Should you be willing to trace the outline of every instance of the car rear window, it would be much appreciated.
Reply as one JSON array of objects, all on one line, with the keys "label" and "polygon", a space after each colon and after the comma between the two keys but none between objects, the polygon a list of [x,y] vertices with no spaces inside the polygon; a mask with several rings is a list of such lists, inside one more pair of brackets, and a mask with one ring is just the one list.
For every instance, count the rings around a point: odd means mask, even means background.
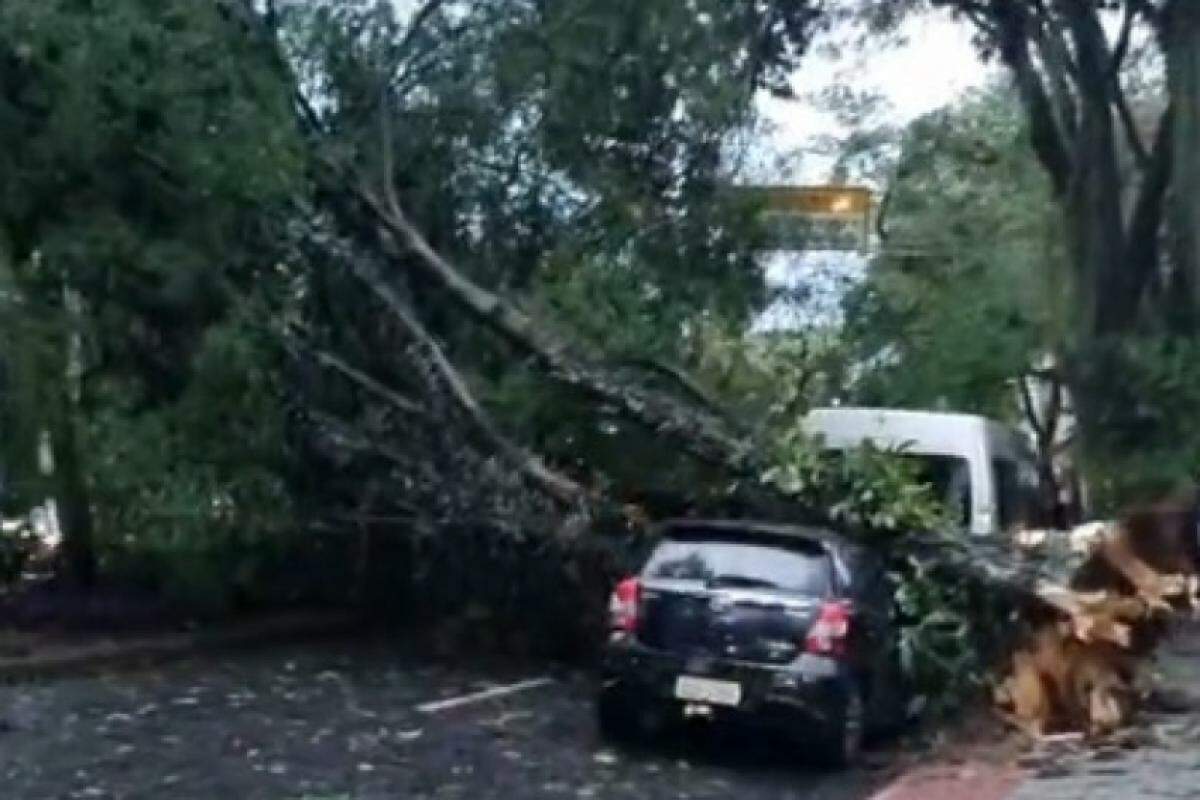
[{"label": "car rear window", "polygon": [[656,546],[643,571],[645,578],[653,579],[692,580],[735,587],[766,588],[823,596],[828,595],[832,588],[832,567],[828,553],[819,542],[722,533],[695,532],[670,535]]}]

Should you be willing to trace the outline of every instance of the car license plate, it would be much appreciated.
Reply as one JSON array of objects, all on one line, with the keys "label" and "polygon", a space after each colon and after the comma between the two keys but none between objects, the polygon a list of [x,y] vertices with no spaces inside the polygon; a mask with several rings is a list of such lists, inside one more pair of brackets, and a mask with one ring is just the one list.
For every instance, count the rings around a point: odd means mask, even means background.
[{"label": "car license plate", "polygon": [[676,681],[675,688],[675,697],[680,700],[726,706],[735,706],[739,704],[741,699],[741,685],[735,682],[717,680],[687,676],[679,676]]}]

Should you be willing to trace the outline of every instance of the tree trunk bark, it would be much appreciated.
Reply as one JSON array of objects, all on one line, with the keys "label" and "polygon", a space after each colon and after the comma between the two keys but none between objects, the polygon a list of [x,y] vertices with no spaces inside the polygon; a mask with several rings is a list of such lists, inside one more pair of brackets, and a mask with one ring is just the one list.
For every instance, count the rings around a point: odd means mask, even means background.
[{"label": "tree trunk bark", "polygon": [[1172,4],[1165,28],[1165,45],[1167,64],[1168,92],[1174,110],[1173,171],[1169,205],[1170,240],[1174,285],[1182,289],[1172,298],[1178,305],[1174,318],[1188,329],[1195,329],[1200,312],[1200,4],[1192,0],[1178,0]]},{"label": "tree trunk bark", "polygon": [[51,435],[54,458],[54,475],[63,538],[59,574],[74,588],[89,589],[95,584],[97,570],[90,499],[78,439],[79,410],[82,398],[83,352],[81,322],[83,313],[82,298],[68,285],[63,286],[63,306],[69,326],[63,341],[64,370],[61,387],[52,387],[56,410]]},{"label": "tree trunk bark", "polygon": [[1072,252],[1079,283],[1084,341],[1120,332],[1131,324],[1136,314],[1137,300],[1122,291],[1125,280],[1125,231],[1121,205],[1118,153],[1111,102],[1113,96],[1110,58],[1105,35],[1093,6],[1080,0],[1059,0],[1059,6],[1074,45],[1080,106],[1080,119],[1067,202]]},{"label": "tree trunk bark", "polygon": [[68,584],[76,588],[89,589],[94,585],[96,576],[96,561],[90,500],[78,444],[76,406],[64,390],[58,401],[59,407],[51,433],[54,456],[54,477],[63,538],[59,560],[59,573]]}]

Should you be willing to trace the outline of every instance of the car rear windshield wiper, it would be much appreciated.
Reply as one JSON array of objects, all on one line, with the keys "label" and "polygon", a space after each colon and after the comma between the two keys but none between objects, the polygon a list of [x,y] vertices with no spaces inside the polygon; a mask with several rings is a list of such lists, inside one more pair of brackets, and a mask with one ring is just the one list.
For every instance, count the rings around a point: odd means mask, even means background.
[{"label": "car rear windshield wiper", "polygon": [[720,587],[757,588],[776,589],[780,588],[779,584],[769,580],[745,576],[724,574],[713,576],[707,580],[706,584],[709,588]]}]

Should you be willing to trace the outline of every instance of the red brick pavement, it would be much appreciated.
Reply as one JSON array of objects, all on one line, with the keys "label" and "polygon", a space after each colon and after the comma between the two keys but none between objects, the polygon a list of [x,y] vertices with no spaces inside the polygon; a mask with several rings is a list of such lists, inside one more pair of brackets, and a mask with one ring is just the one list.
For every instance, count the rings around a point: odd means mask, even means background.
[{"label": "red brick pavement", "polygon": [[1003,800],[1011,795],[1022,781],[1023,773],[1017,767],[992,764],[984,762],[970,762],[959,765],[942,765],[917,768],[905,774],[888,786],[874,795],[870,800]]}]

